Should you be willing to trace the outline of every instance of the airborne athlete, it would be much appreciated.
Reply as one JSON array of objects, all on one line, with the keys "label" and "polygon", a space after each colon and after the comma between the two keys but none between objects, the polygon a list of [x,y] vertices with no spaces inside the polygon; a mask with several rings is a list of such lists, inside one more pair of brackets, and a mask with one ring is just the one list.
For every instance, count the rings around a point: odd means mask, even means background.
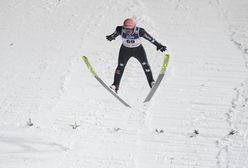
[{"label": "airborne athlete", "polygon": [[120,82],[126,65],[129,59],[132,57],[136,58],[141,64],[145,73],[150,88],[152,88],[155,82],[152,73],[150,66],[147,59],[146,53],[141,43],[141,37],[142,37],[154,44],[157,48],[158,51],[159,49],[162,53],[163,52],[167,50],[167,47],[158,42],[151,36],[145,31],[145,29],[136,26],[136,24],[135,20],[131,18],[128,18],[124,20],[123,26],[117,26],[115,32],[110,35],[106,36],[106,39],[110,41],[114,40],[117,36],[121,35],[123,41],[119,51],[118,64],[118,65],[115,71],[114,81],[112,85],[109,87],[112,89],[117,93],[119,89]]}]

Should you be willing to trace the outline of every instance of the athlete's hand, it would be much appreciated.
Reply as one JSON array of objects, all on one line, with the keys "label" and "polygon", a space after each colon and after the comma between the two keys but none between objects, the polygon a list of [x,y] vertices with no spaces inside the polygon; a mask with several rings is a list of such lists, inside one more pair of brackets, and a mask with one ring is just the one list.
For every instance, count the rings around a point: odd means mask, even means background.
[{"label": "athlete's hand", "polygon": [[157,48],[157,50],[161,50],[159,51],[163,52],[167,50],[167,47],[162,45],[161,43],[158,43]]},{"label": "athlete's hand", "polygon": [[115,37],[113,35],[109,35],[105,37],[107,38],[106,39],[109,41],[115,40]]}]

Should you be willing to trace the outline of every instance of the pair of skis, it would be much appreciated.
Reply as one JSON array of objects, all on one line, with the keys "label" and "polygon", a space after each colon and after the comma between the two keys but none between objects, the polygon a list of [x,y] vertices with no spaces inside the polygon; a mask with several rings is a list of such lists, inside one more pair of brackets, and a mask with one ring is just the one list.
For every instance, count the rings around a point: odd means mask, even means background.
[{"label": "pair of skis", "polygon": [[[97,74],[90,63],[87,57],[85,56],[82,57],[82,58],[84,62],[92,74],[101,85],[108,91],[118,100],[124,105],[127,107],[132,107],[118,95],[111,89],[109,87]],[[152,88],[149,92],[147,96],[144,101],[144,103],[147,102],[149,102],[153,96],[160,84],[165,74],[165,72],[167,68],[170,56],[167,52],[164,56],[163,62],[161,68],[159,75],[156,81],[155,82],[154,86]]]}]

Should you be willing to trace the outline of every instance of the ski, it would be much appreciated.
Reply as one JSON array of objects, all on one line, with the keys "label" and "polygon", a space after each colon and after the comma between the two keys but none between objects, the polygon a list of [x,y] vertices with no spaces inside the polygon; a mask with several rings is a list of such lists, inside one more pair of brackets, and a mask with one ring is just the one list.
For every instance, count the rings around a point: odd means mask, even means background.
[{"label": "ski", "polygon": [[90,71],[92,74],[101,85],[108,91],[118,100],[124,105],[127,107],[132,107],[128,104],[120,97],[111,89],[107,86],[103,80],[98,76],[92,66],[89,62],[88,58],[86,56],[82,56],[82,58],[87,67]]},{"label": "ski", "polygon": [[147,102],[149,102],[158,88],[165,74],[165,72],[167,68],[170,56],[169,53],[166,53],[164,56],[164,58],[162,66],[158,77],[156,81],[155,82],[154,86],[152,88],[149,92],[147,96],[144,101],[144,103]]}]

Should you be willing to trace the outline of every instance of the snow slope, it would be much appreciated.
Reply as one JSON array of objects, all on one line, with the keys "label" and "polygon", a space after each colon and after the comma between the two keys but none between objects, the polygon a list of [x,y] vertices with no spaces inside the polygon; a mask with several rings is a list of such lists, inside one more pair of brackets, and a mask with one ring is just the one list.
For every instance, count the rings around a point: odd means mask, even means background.
[{"label": "snow slope", "polygon": [[[76,168],[80,167],[91,168],[99,167],[104,168],[154,167],[187,168],[248,168],[248,80],[247,76],[248,60],[247,51],[248,23],[248,3],[244,0],[233,1],[229,0],[184,1],[160,0],[155,1],[127,0],[120,1],[108,0],[102,1],[42,0],[38,1],[2,0],[0,4],[0,110],[0,168],[40,168],[44,166],[54,168]],[[121,43],[120,37],[109,43],[104,37],[113,32],[117,25],[121,25],[125,17],[135,17],[139,26],[143,27],[159,41],[168,46],[171,56],[168,70],[164,80],[151,102],[147,104],[142,103],[149,89],[144,74],[137,60],[131,59],[127,66],[121,83],[120,94],[133,108],[126,108],[117,101],[97,83],[81,60],[81,56],[87,55],[98,73],[106,83],[111,84],[116,66],[119,47]],[[159,71],[163,54],[156,51],[153,45],[143,39],[144,44],[155,78]]]}]

